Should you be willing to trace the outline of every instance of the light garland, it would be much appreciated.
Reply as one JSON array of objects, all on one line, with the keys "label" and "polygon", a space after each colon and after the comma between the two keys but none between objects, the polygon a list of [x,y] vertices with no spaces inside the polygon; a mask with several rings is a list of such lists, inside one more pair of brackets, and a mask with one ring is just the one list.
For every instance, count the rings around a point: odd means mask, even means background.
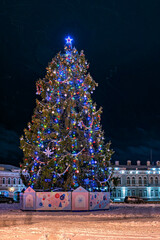
[{"label": "light garland", "polygon": [[[43,174],[44,169],[48,169],[50,173],[43,184],[51,184],[56,187],[57,178],[64,182],[64,177],[67,173],[73,177],[73,186],[77,187],[80,180],[79,175],[82,170],[83,174],[83,184],[85,184],[85,178],[90,178],[90,187],[92,190],[97,187],[97,183],[104,184],[109,180],[109,176],[106,181],[106,177],[108,174],[108,169],[103,161],[101,164],[101,168],[103,168],[104,181],[98,181],[98,174],[99,162],[103,155],[107,155],[108,153],[110,157],[112,152],[106,151],[103,145],[103,133],[100,126],[100,118],[101,108],[96,112],[96,107],[91,98],[91,94],[98,84],[93,80],[89,73],[87,76],[88,63],[85,59],[83,51],[79,54],[75,48],[72,48],[72,38],[66,38],[65,54],[59,53],[52,61],[47,68],[47,73],[45,78],[38,80],[36,84],[37,90],[37,94],[41,96],[42,101],[37,100],[37,105],[34,112],[31,123],[28,124],[28,129],[25,130],[25,137],[21,139],[21,146],[25,155],[24,168],[31,168],[29,184],[32,188]],[[68,164],[67,168],[64,170],[64,164]]]}]

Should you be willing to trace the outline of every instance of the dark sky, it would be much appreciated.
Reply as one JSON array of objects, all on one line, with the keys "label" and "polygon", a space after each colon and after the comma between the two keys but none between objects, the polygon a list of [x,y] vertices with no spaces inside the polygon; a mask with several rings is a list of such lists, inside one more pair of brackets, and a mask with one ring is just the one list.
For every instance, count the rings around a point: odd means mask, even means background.
[{"label": "dark sky", "polygon": [[139,159],[144,163],[150,159],[150,155],[151,149],[153,154],[153,161],[160,160],[160,13],[160,0],[133,0],[135,1],[121,0],[86,1],[80,0],[64,1],[44,0],[0,0],[0,79],[1,83],[0,100],[1,117],[0,118],[0,163],[7,163],[18,165],[22,158],[22,153],[19,149],[19,138],[31,117],[35,106],[36,92],[35,84],[38,78],[43,78],[45,74],[45,69],[49,62],[60,50],[63,51],[64,39],[69,33],[74,39],[74,44],[78,51],[83,49],[87,58],[90,63],[90,73],[99,85],[96,89],[93,95],[93,99],[98,105],[103,107],[102,124],[106,137],[106,141],[111,140],[115,153],[112,159],[119,160],[121,164],[125,163],[128,158],[134,163]]}]

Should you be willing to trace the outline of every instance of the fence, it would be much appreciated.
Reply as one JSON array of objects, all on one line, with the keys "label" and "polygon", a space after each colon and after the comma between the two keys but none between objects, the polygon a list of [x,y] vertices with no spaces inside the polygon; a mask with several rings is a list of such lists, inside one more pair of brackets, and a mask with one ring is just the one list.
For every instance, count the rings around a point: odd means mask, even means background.
[{"label": "fence", "polygon": [[75,211],[102,210],[109,209],[110,197],[110,193],[108,192],[90,192],[86,191],[83,187],[79,187],[75,190],[72,192],[36,192],[31,188],[29,186],[21,197],[21,206],[22,210],[26,210],[51,211]]}]

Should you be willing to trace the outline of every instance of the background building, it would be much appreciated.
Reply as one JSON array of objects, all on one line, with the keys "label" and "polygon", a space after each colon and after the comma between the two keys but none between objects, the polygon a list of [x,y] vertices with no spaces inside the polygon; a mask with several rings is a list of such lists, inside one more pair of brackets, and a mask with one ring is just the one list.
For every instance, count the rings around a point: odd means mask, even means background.
[{"label": "background building", "polygon": [[5,194],[3,195],[13,197],[14,200],[18,200],[19,196],[19,194],[25,187],[23,183],[22,182],[20,175],[20,168],[10,165],[8,165],[0,164],[0,194]]},{"label": "background building", "polygon": [[119,165],[119,161],[115,161],[114,170],[114,177],[118,177],[119,181],[117,186],[112,185],[111,198],[112,200],[117,201],[124,201],[125,196],[137,196],[142,198],[145,200],[149,201],[153,201],[160,200],[160,161],[156,161],[156,165],[151,165],[149,160],[146,165],[141,165],[141,161],[137,161],[137,165],[132,165],[130,160],[128,160],[126,165]]}]

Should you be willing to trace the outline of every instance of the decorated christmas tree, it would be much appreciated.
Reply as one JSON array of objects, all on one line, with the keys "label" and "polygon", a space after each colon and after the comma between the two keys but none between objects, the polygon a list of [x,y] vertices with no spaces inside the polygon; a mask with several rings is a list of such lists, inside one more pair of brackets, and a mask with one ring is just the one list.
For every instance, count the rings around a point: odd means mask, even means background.
[{"label": "decorated christmas tree", "polygon": [[46,189],[50,190],[58,188],[65,190],[69,190],[74,189],[81,185],[86,189],[90,191],[100,190],[104,190],[108,183],[111,174],[109,170],[109,162],[113,153],[110,147],[110,143],[104,144],[104,133],[100,124],[100,117],[102,109],[97,110],[96,105],[91,98],[93,91],[98,84],[93,80],[91,76],[87,71],[89,65],[82,50],[80,53],[72,46],[72,39],[68,36],[64,49],[64,53],[58,53],[49,64],[47,68],[47,72],[45,78],[41,79],[36,82],[37,94],[41,96],[36,101],[36,106],[32,117],[32,121],[28,123],[28,129],[24,129],[24,136],[21,137],[20,141],[24,156],[24,160],[22,166],[22,174],[25,185],[34,188]]}]

